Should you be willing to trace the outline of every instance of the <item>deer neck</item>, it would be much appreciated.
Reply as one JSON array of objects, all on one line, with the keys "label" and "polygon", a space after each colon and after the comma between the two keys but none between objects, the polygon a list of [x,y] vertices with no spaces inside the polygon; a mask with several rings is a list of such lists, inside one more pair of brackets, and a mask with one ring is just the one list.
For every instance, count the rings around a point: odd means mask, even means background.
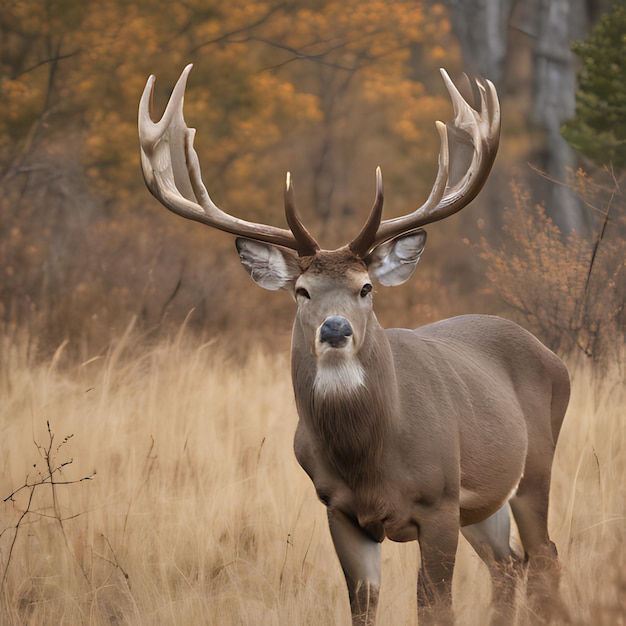
[{"label": "deer neck", "polygon": [[316,447],[351,488],[365,488],[369,482],[373,484],[380,472],[381,459],[387,437],[398,406],[393,358],[387,337],[373,314],[362,347],[347,361],[338,360],[334,371],[332,366],[321,374],[314,352],[303,342],[296,326],[292,350],[292,375],[299,416],[307,424],[309,432],[316,438]]}]

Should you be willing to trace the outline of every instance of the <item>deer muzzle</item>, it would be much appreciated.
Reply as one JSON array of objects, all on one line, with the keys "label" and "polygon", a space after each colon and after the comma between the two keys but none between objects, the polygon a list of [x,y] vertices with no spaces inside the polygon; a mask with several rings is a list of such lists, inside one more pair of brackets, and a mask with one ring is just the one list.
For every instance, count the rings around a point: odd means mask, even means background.
[{"label": "deer muzzle", "polygon": [[346,346],[353,334],[353,330],[349,321],[345,317],[335,315],[327,318],[318,329],[318,339],[321,344],[325,344],[333,348],[342,348]]}]

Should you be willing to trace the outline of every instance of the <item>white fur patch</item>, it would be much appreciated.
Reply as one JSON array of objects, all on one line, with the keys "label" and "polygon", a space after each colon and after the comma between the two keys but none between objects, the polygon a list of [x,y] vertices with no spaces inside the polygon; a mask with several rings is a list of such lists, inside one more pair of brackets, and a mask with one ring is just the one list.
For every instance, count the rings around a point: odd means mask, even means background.
[{"label": "white fur patch", "polygon": [[357,359],[349,358],[337,360],[331,363],[327,363],[318,361],[318,365],[314,382],[314,392],[321,397],[344,395],[348,394],[361,387],[365,387],[365,370]]}]

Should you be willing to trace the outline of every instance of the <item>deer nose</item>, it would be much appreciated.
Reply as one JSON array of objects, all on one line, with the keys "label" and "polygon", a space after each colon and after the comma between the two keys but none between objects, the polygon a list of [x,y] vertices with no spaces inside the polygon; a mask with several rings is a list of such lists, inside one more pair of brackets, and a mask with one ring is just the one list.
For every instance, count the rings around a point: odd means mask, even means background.
[{"label": "deer nose", "polygon": [[320,328],[319,335],[320,342],[326,343],[335,348],[343,347],[347,342],[349,337],[353,335],[353,331],[349,321],[345,318],[340,316],[329,316],[323,323]]}]

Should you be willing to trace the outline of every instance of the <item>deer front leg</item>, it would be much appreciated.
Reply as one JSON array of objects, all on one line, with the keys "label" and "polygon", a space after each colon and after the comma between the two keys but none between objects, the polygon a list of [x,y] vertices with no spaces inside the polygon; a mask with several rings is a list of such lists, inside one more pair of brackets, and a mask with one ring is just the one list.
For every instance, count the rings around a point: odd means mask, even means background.
[{"label": "deer front leg", "polygon": [[380,585],[380,544],[369,537],[358,524],[340,511],[328,509],[329,526],[335,549],[344,573],[348,588],[352,615],[352,626],[374,625]]},{"label": "deer front leg", "polygon": [[421,562],[418,579],[417,593],[418,607],[418,621],[420,626],[437,624],[446,625],[452,625],[454,621],[452,606],[452,579],[459,533],[458,506],[456,511],[450,511],[445,514],[439,514],[428,520],[419,524],[419,539]]}]

